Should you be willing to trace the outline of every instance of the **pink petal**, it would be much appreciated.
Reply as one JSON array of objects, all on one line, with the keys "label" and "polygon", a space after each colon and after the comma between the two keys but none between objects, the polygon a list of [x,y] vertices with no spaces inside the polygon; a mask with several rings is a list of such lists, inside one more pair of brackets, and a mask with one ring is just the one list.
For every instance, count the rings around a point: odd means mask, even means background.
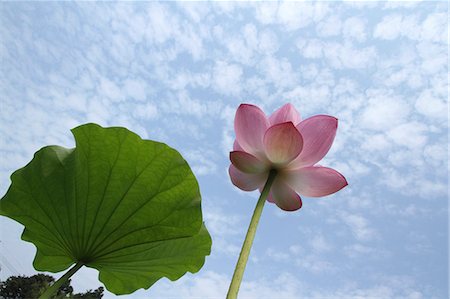
[{"label": "pink petal", "polygon": [[[272,202],[270,203],[275,203],[275,201],[272,195],[272,193],[273,192],[269,191],[269,195],[267,197],[267,201]],[[259,188],[260,193],[262,193],[263,187],[263,186]]]},{"label": "pink petal", "polygon": [[303,140],[301,135],[295,127],[292,122],[284,122],[286,123],[277,124],[269,128],[266,132],[264,136],[264,140],[265,152],[270,161],[274,163],[279,164],[288,163],[294,159],[299,155],[302,150],[303,144]]},{"label": "pink petal", "polygon": [[234,165],[230,165],[229,170],[229,174],[232,182],[235,186],[244,191],[251,191],[255,190],[264,185],[266,181],[268,176],[268,172],[259,174],[250,174],[242,172],[235,167]]},{"label": "pink petal", "polygon": [[233,150],[236,151],[244,151],[242,147],[241,147],[237,141],[236,139],[233,144]]},{"label": "pink petal", "polygon": [[241,151],[232,151],[234,152],[230,152],[230,159],[233,165],[238,169],[243,172],[248,173],[260,173],[265,171],[268,170],[268,165],[260,160],[254,156],[248,153]]},{"label": "pink petal", "polygon": [[262,110],[256,106],[247,104],[241,104],[237,110],[234,123],[236,135],[236,139],[238,143],[246,153],[247,152],[257,156],[261,154],[263,150],[263,140],[264,134],[269,126],[269,122],[266,116]]},{"label": "pink petal", "polygon": [[344,176],[335,170],[330,168],[324,167],[311,166],[309,167],[302,168],[285,172],[284,177],[287,184],[300,194],[311,197],[319,197],[333,194],[348,185],[348,184]]},{"label": "pink petal", "polygon": [[269,194],[267,198],[267,202],[268,201],[272,203],[275,203],[275,199],[273,197],[272,192],[269,192]]},{"label": "pink petal", "polygon": [[277,206],[282,209],[286,211],[294,211],[300,209],[302,205],[301,197],[290,187],[284,183],[282,179],[277,178],[274,183],[271,189],[271,194]]},{"label": "pink petal", "polygon": [[291,121],[294,125],[297,125],[300,121],[300,115],[293,105],[289,103],[287,103],[273,113],[269,118],[270,124],[273,125],[277,124]]},{"label": "pink petal", "polygon": [[296,159],[291,164],[291,168],[298,168],[306,166],[312,166],[323,158],[329,150],[334,140],[336,133],[338,121],[335,117],[324,115],[317,115],[304,120],[297,125],[297,128],[303,138],[303,147],[302,151]]}]

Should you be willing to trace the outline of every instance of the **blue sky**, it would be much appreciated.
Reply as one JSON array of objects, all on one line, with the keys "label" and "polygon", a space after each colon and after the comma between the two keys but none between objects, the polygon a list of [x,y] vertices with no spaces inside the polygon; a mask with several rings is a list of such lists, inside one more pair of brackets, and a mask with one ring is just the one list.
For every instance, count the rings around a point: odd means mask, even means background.
[{"label": "blue sky", "polygon": [[[1,70],[0,75],[0,190],[3,195],[9,186],[9,174],[30,161],[34,152],[48,144],[75,146],[69,129],[87,122],[95,122],[105,126],[124,126],[146,138],[162,141],[179,150],[193,168],[201,187],[205,222],[213,238],[213,249],[201,271],[195,275],[188,274],[175,283],[162,279],[149,290],[141,290],[124,298],[224,298],[258,194],[242,192],[231,184],[227,173],[229,152],[234,138],[233,121],[236,108],[243,102],[257,104],[269,114],[288,101],[294,104],[304,118],[317,114],[330,114],[340,119],[335,144],[321,164],[335,168],[346,176],[350,185],[335,195],[322,198],[303,198],[303,209],[289,214],[268,203],[265,207],[240,293],[240,298],[343,298],[407,298],[411,299],[448,298],[448,50],[448,4],[444,2],[277,2],[63,3],[1,2],[0,7]],[[1,279],[14,275],[35,273],[31,265],[35,252],[34,245],[19,240],[23,226],[1,217]],[[100,286],[95,269],[83,269],[71,279],[77,291]],[[108,292],[104,298],[115,297]]]}]

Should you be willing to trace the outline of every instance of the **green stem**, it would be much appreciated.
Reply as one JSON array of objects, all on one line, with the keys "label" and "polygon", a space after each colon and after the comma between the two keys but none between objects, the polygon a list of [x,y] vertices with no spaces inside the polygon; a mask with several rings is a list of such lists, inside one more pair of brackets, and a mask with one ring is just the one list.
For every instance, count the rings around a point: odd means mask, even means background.
[{"label": "green stem", "polygon": [[76,272],[85,264],[79,262],[60,278],[43,293],[39,298],[40,299],[48,299],[55,295],[61,286]]},{"label": "green stem", "polygon": [[265,202],[270,190],[276,176],[276,170],[270,170],[269,176],[256,205],[241,251],[233,276],[227,295],[226,299],[236,299],[243,276],[245,269],[252,245],[256,232],[259,221]]}]

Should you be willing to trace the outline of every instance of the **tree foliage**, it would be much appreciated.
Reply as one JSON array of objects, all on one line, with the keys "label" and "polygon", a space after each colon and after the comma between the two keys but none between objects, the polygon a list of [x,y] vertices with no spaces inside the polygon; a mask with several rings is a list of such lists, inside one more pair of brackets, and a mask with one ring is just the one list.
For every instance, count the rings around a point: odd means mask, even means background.
[{"label": "tree foliage", "polygon": [[[52,276],[43,274],[37,274],[29,277],[25,276],[12,276],[5,280],[0,282],[0,299],[32,299],[37,298],[51,285],[56,281]],[[89,290],[83,293],[74,293],[73,287],[70,284],[70,280],[68,280],[60,287],[58,291],[53,297],[55,299],[99,299],[103,297],[103,287],[100,287],[94,290]]]}]

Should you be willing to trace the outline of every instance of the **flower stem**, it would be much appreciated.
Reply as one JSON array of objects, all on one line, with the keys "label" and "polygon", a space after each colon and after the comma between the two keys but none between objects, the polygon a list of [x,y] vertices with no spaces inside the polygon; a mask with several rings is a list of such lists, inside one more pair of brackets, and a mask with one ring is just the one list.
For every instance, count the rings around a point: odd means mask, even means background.
[{"label": "flower stem", "polygon": [[245,269],[252,245],[256,232],[259,221],[265,202],[270,190],[276,176],[276,170],[271,170],[267,180],[259,198],[252,216],[250,224],[242,247],[236,266],[229,289],[227,295],[226,299],[236,299],[243,276]]},{"label": "flower stem", "polygon": [[85,264],[79,262],[67,272],[52,285],[38,298],[41,299],[48,299],[55,295],[61,286],[76,272]]}]

